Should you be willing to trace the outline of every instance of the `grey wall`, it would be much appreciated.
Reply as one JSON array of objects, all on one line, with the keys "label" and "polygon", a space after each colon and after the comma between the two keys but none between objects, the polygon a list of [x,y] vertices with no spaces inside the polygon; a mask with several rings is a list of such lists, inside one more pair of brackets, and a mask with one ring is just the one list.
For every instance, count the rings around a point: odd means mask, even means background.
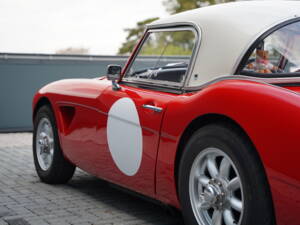
[{"label": "grey wall", "polygon": [[[93,78],[102,76],[106,74],[107,65],[114,64],[124,65],[128,57],[116,56],[96,56],[90,55],[86,56],[78,55],[57,55],[35,54],[14,54],[0,53],[0,132],[19,131],[27,131],[32,130],[32,100],[36,91],[46,84],[56,80],[71,78]],[[144,57],[139,60],[138,68],[144,68],[148,66],[155,66],[157,61],[157,57]],[[165,63],[174,62],[183,62],[188,59],[185,57],[178,57],[174,56],[162,59]]]},{"label": "grey wall", "polygon": [[32,129],[32,122],[31,115],[32,111],[31,106],[32,100],[34,93],[44,85],[53,81],[66,78],[91,78],[98,77],[105,74],[107,65],[112,63],[117,64],[124,65],[128,57],[106,56],[76,56],[52,55],[16,54],[8,54],[0,53],[0,132],[15,131],[24,131]]}]

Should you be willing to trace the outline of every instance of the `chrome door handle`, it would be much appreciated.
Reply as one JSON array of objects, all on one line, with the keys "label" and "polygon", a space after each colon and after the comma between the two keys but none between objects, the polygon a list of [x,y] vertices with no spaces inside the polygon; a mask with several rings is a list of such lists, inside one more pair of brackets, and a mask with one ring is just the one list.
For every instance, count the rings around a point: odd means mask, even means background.
[{"label": "chrome door handle", "polygon": [[154,111],[157,112],[161,112],[164,110],[162,108],[151,105],[145,104],[143,104],[143,108],[149,109]]}]

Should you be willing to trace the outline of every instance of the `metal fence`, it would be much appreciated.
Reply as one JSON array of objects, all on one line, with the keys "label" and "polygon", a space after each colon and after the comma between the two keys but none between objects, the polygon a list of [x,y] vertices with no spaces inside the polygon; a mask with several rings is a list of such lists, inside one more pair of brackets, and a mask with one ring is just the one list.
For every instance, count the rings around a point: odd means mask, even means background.
[{"label": "metal fence", "polygon": [[31,117],[32,111],[31,106],[34,93],[44,85],[50,82],[61,79],[70,78],[91,78],[98,77],[105,74],[107,65],[112,63],[117,64],[124,65],[128,57],[116,56],[97,56],[91,55],[87,56],[77,55],[57,55],[35,54],[12,54],[0,53],[0,132],[19,131],[28,131],[32,130],[32,121]]}]

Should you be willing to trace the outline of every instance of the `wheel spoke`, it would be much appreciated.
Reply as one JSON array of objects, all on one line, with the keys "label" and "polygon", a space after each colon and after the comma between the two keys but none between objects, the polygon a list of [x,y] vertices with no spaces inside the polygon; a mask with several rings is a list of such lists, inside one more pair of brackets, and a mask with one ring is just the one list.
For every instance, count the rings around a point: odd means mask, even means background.
[{"label": "wheel spoke", "polygon": [[243,205],[241,200],[240,200],[235,197],[231,197],[229,201],[232,208],[239,212],[243,211],[242,210]]},{"label": "wheel spoke", "polygon": [[44,124],[45,128],[45,132],[46,130],[48,135],[50,132],[50,127],[48,123],[46,123]]},{"label": "wheel spoke", "polygon": [[214,212],[212,218],[212,224],[217,225],[222,225],[222,215],[221,211],[218,210],[214,210]]},{"label": "wheel spoke", "polygon": [[49,147],[50,149],[53,148],[54,144],[54,139],[53,138],[49,138]]},{"label": "wheel spoke", "polygon": [[223,215],[224,221],[226,225],[234,225],[236,224],[232,213],[230,210],[226,209],[223,213]]},{"label": "wheel spoke", "polygon": [[220,175],[223,179],[224,178],[228,179],[231,165],[229,161],[226,157],[224,157],[221,162],[220,167]]},{"label": "wheel spoke", "polygon": [[207,185],[209,182],[209,178],[208,177],[204,175],[200,175],[198,178],[198,183],[203,186]]},{"label": "wheel spoke", "polygon": [[227,187],[229,191],[234,191],[238,189],[239,187],[240,189],[240,181],[239,177],[236,177],[234,178],[229,182]]},{"label": "wheel spoke", "polygon": [[[46,135],[44,131],[43,131],[41,132],[40,132],[38,136],[40,137],[38,138],[42,140]],[[43,130],[43,127],[40,129]]]},{"label": "wheel spoke", "polygon": [[45,121],[42,125],[42,129],[43,133],[47,133],[47,128],[46,123]]},{"label": "wheel spoke", "polygon": [[196,183],[197,181],[197,192],[198,190],[197,196],[199,196],[199,199],[201,202],[200,195],[203,191],[203,189],[209,182],[209,178],[204,175],[201,175],[196,178],[197,179]]},{"label": "wheel spoke", "polygon": [[209,156],[207,159],[207,166],[209,173],[212,178],[216,178],[218,175],[219,174],[215,159],[213,156]]},{"label": "wheel spoke", "polygon": [[49,161],[48,155],[47,154],[43,154],[43,158],[45,165],[48,165]]},{"label": "wheel spoke", "polygon": [[52,160],[52,155],[51,154],[47,154],[47,164],[49,164]]}]

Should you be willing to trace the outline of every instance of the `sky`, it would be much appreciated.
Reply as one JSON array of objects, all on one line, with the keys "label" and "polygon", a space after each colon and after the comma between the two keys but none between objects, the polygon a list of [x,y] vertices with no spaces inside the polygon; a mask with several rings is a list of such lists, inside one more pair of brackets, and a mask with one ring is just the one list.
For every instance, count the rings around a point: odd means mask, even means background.
[{"label": "sky", "polygon": [[119,48],[126,37],[125,28],[134,27],[137,22],[152,17],[164,17],[168,15],[163,4],[163,0],[0,0],[0,52],[17,53],[55,53],[55,51],[69,47],[79,47],[88,48],[90,54],[111,55],[116,54]]}]

